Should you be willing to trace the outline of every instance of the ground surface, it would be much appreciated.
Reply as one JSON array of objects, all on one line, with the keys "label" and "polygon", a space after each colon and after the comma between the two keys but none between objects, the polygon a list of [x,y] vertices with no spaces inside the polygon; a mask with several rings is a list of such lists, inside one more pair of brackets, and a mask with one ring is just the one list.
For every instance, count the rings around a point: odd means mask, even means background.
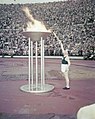
[{"label": "ground surface", "polygon": [[[20,88],[23,85],[28,83],[27,78],[28,80],[28,59],[18,58],[0,58],[0,119],[74,119],[76,118],[76,114],[80,107],[90,104],[95,103],[95,61],[79,60],[71,60],[71,65],[69,75],[71,82],[71,89],[67,91],[62,89],[63,88],[65,83],[64,81],[64,77],[61,76],[60,71],[61,59],[45,59],[45,73],[46,83],[54,85],[55,89],[50,92],[38,94],[26,93],[21,91]],[[40,76],[40,59],[39,61],[39,78]],[[35,75],[35,71],[34,69],[34,73]],[[35,65],[35,60],[34,63]]]}]

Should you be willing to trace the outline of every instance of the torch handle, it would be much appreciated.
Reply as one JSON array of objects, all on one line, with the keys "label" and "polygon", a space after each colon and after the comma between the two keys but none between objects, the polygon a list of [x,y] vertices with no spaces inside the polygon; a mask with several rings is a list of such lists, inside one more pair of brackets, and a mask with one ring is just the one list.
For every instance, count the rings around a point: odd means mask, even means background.
[{"label": "torch handle", "polygon": [[56,37],[59,42],[59,43],[61,46],[62,51],[64,54],[64,49],[63,45],[61,41],[55,33],[54,31],[53,33],[55,37]]}]

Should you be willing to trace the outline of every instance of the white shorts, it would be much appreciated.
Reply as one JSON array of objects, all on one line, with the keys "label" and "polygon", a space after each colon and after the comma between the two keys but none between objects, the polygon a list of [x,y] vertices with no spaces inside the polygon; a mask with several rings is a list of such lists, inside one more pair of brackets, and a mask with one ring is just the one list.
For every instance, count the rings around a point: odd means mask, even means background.
[{"label": "white shorts", "polygon": [[62,72],[66,72],[69,71],[69,67],[68,64],[61,64],[61,70]]}]

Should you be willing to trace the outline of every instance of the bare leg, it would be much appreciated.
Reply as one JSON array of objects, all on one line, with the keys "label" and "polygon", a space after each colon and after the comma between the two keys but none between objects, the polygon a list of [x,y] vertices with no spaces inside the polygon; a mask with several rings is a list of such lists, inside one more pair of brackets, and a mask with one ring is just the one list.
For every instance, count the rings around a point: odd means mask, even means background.
[{"label": "bare leg", "polygon": [[66,72],[64,72],[65,81],[65,85],[68,89],[70,87],[70,83],[68,75],[68,71]]},{"label": "bare leg", "polygon": [[65,87],[70,88],[70,83],[68,75],[68,71],[66,72],[61,72],[59,73],[63,76],[61,77],[65,77]]}]

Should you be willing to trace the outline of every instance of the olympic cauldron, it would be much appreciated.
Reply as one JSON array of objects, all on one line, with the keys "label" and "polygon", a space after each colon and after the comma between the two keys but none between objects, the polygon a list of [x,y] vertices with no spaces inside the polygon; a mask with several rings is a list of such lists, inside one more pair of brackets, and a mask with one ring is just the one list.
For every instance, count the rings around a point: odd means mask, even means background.
[{"label": "olympic cauldron", "polygon": [[[50,91],[54,89],[54,86],[50,84],[46,84],[45,81],[45,75],[44,60],[44,40],[49,34],[50,36],[50,32],[48,31],[44,32],[34,31],[24,31],[22,34],[28,38],[29,42],[29,53],[28,57],[29,61],[28,74],[29,72],[28,77],[29,75],[28,80],[28,84],[21,86],[20,89],[25,92],[36,93],[42,93]],[[40,79],[38,76],[38,54],[37,49],[38,41],[41,41],[41,60],[40,75]],[[36,42],[36,48],[35,59],[36,65],[35,63],[35,68],[36,72],[35,70],[36,73],[34,74],[34,68],[33,59],[34,61],[33,54],[33,42]],[[34,75],[37,75],[35,77],[34,79]]]}]

